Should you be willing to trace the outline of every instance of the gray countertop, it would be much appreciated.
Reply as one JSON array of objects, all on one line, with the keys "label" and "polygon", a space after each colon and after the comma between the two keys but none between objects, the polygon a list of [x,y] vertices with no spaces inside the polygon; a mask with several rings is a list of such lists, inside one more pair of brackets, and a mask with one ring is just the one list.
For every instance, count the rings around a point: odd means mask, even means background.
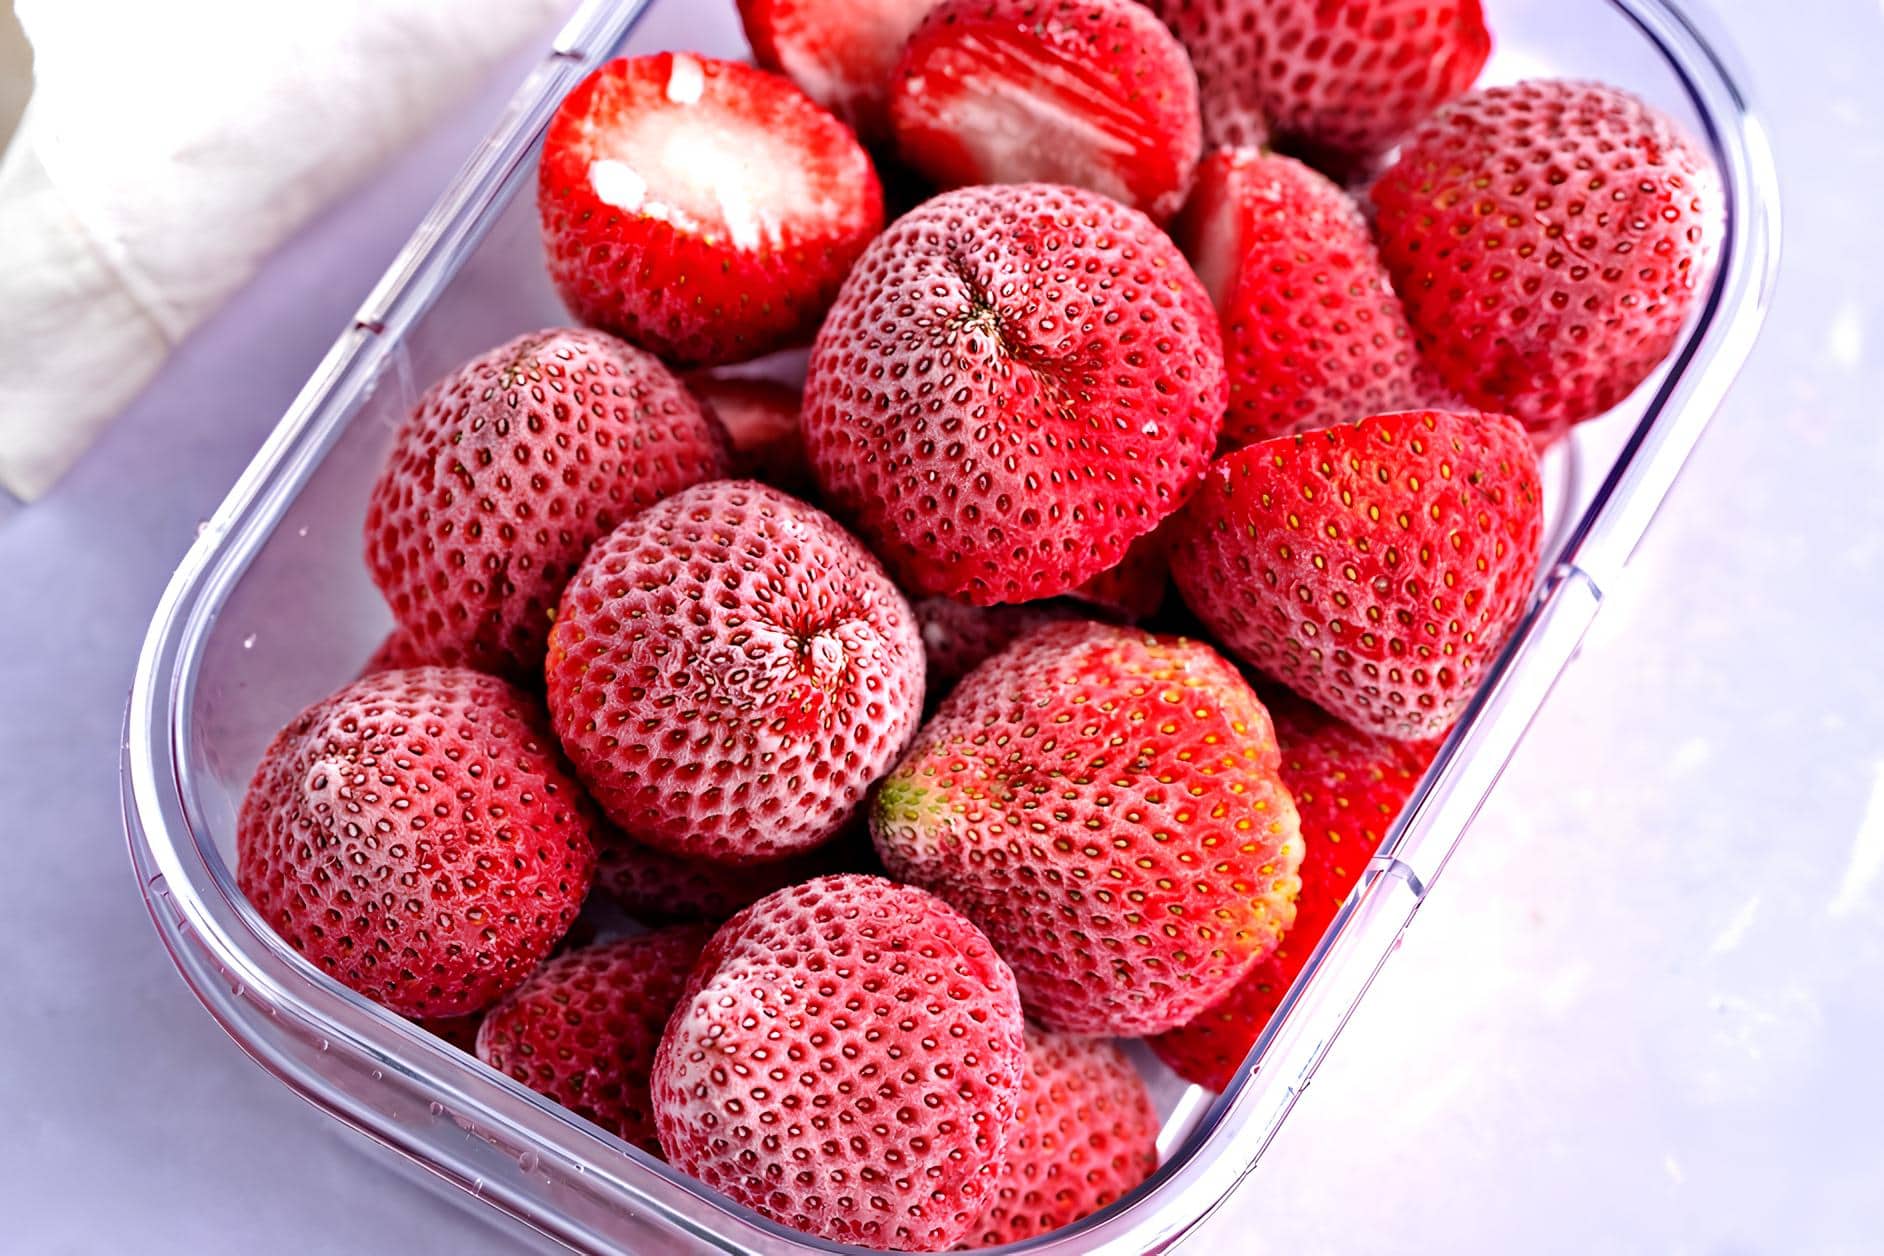
[{"label": "gray countertop", "polygon": [[[1884,1248],[1884,834],[1884,352],[1884,265],[1874,189],[1884,185],[1884,14],[1873,0],[1791,5],[1715,0],[1748,65],[1781,162],[1787,217],[1783,282],[1763,339],[1629,570],[1407,937],[1257,1170],[1195,1240],[1195,1251],[1354,1252],[1861,1252]],[[0,1108],[15,1124],[0,1153],[0,1249],[28,1252],[244,1253],[284,1242],[315,1252],[477,1252],[501,1245],[496,1233],[358,1151],[330,1122],[247,1061],[190,996],[151,931],[125,856],[117,799],[118,738],[135,649],[170,569],[456,162],[492,119],[488,104],[428,141],[419,155],[303,232],[238,299],[195,336],[66,481],[32,509],[0,508]]]}]

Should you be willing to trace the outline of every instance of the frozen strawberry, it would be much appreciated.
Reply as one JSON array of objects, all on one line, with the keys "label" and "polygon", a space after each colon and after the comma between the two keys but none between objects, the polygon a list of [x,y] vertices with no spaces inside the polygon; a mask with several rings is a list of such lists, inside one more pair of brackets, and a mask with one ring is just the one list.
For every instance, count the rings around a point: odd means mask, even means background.
[{"label": "frozen strawberry", "polygon": [[942,1251],[966,1236],[989,1201],[1011,1136],[1025,1059],[1022,1016],[1012,973],[982,934],[952,908],[920,890],[875,877],[846,875],[822,878],[769,895],[726,923],[708,943],[660,1043],[652,1078],[655,1123],[663,1151],[674,1166],[781,1224],[831,1240],[899,1250]]},{"label": "frozen strawberry", "polygon": [[682,925],[571,951],[551,960],[488,1012],[476,1038],[476,1055],[486,1063],[617,1136],[656,1155],[660,1153],[651,1108],[649,1078],[660,1036],[711,931],[703,925]]},{"label": "frozen strawberry", "polygon": [[1060,182],[1096,191],[1162,220],[1178,210],[1202,146],[1196,78],[1183,48],[1165,27],[1135,0],[941,0],[912,35],[890,82],[890,117],[902,158],[944,187],[996,183]]},{"label": "frozen strawberry", "polygon": [[1092,577],[1068,593],[1068,597],[1095,609],[1099,613],[1092,617],[1136,622],[1155,614],[1162,604],[1168,582],[1168,556],[1164,530],[1160,528],[1133,541],[1120,562]]},{"label": "frozen strawberry", "polygon": [[282,937],[328,975],[401,1015],[417,1018],[455,1017],[482,1010],[523,980],[571,926],[591,883],[595,820],[555,748],[555,741],[533,699],[503,680],[458,668],[422,668],[378,673],[353,682],[294,717],[267,748],[248,789],[237,823],[237,883],[259,913]]},{"label": "frozen strawberry", "polygon": [[1488,58],[1491,44],[1478,0],[1146,0],[1189,50],[1200,81],[1206,143],[1212,146],[1253,146],[1275,143],[1339,172],[1359,171],[1440,105],[1470,88]]},{"label": "frozen strawberry", "polygon": [[626,338],[678,365],[708,365],[751,358],[810,336],[854,259],[882,226],[882,192],[868,157],[850,130],[781,77],[746,65],[678,52],[611,61],[594,72],[562,102],[545,134],[539,170],[539,209],[551,276],[569,309],[583,321]]},{"label": "frozen strawberry", "polygon": [[672,855],[617,836],[598,845],[597,886],[640,922],[722,922],[759,899],[781,888],[833,872],[864,870],[875,861],[866,836],[848,836],[861,825],[854,824],[825,844],[799,855],[768,863],[720,864],[696,857]]},{"label": "frozen strawberry", "polygon": [[623,518],[681,487],[727,474],[728,459],[721,429],[678,380],[653,356],[593,330],[550,329],[519,337],[464,364],[429,388],[400,428],[369,500],[365,529],[367,565],[408,638],[409,657],[532,679],[539,673],[557,597],[589,546]]},{"label": "frozen strawberry", "polygon": [[1300,870],[1302,886],[1295,921],[1274,953],[1258,963],[1227,997],[1185,1025],[1149,1040],[1152,1050],[1184,1079],[1220,1092],[1228,1085],[1404,806],[1432,756],[1436,743],[1411,744],[1358,731],[1299,699],[1286,696],[1269,704],[1282,753],[1281,774],[1297,805],[1306,852]]},{"label": "frozen strawberry", "polygon": [[1543,503],[1537,459],[1521,426],[1508,416],[1418,411],[1396,413],[1252,445],[1218,461],[1174,530],[1173,571],[1180,594],[1228,651],[1358,728],[1412,741],[1435,736],[1452,726],[1529,602],[1539,558]]},{"label": "frozen strawberry", "polygon": [[563,595],[546,666],[549,705],[557,734],[596,801],[629,838],[676,855],[732,863],[771,861],[810,849],[836,833],[909,741],[923,697],[923,648],[908,604],[869,552],[820,511],[751,481],[721,481],[685,490],[629,519],[593,548]]},{"label": "frozen strawberry", "polygon": [[1425,403],[1413,337],[1357,206],[1335,184],[1295,159],[1246,149],[1216,151],[1203,163],[1184,215],[1173,228],[1219,313],[1230,393],[1222,440],[1231,447]]},{"label": "frozen strawberry", "polygon": [[1047,602],[1010,606],[976,607],[945,598],[926,598],[912,604],[925,650],[928,697],[931,705],[952,690],[956,683],[981,663],[1031,631],[1047,624],[1091,618],[1085,609],[1066,602]]},{"label": "frozen strawberry", "polygon": [[1025,1240],[1068,1225],[1104,1208],[1143,1182],[1158,1167],[1156,1140],[1162,1124],[1141,1078],[1122,1050],[1110,1041],[1049,1033],[1028,1025],[1025,1038],[1026,1059],[1014,1129],[992,1198],[965,1247],[980,1248]]},{"label": "frozen strawberry", "polygon": [[739,13],[759,64],[785,73],[811,98],[853,126],[860,135],[872,142],[889,139],[887,100],[890,75],[910,34],[937,0],[738,0]]},{"label": "frozen strawberry", "polygon": [[1669,354],[1712,269],[1722,227],[1722,191],[1708,161],[1668,118],[1626,92],[1592,83],[1538,81],[1480,91],[1453,104],[1417,131],[1372,189],[1382,254],[1424,352],[1442,379],[1474,406],[1513,414],[1543,436],[1599,414],[1626,398]]},{"label": "frozen strawberry", "polygon": [[432,665],[436,662],[427,657],[410,631],[401,626],[395,625],[364,663],[358,675],[363,677],[378,672]]},{"label": "frozen strawberry", "polygon": [[896,221],[859,260],[817,339],[809,364],[803,421],[808,449],[827,500],[856,526],[915,596],[950,596],[980,605],[1034,600],[1065,593],[1122,560],[1131,541],[1149,532],[1193,492],[1219,431],[1226,389],[1215,311],[1175,245],[1144,216],[1092,193],[1055,185],[973,187],[943,194]]},{"label": "frozen strawberry", "polygon": [[800,420],[801,390],[770,380],[722,377],[701,374],[688,380],[692,391],[725,427],[731,452],[731,478],[756,479],[806,501],[816,496],[817,486],[805,450]]},{"label": "frozen strawberry", "polygon": [[1070,623],[1032,632],[967,676],[919,734],[908,755],[879,788],[871,815],[874,840],[891,875],[931,890],[980,925],[1013,968],[1030,1016],[1061,1032],[1123,1036],[1158,1032],[1185,1022],[1224,995],[1277,941],[1292,919],[1302,847],[1294,807],[1277,774],[1278,754],[1269,718],[1255,693],[1234,667],[1202,643],[1093,623]]}]

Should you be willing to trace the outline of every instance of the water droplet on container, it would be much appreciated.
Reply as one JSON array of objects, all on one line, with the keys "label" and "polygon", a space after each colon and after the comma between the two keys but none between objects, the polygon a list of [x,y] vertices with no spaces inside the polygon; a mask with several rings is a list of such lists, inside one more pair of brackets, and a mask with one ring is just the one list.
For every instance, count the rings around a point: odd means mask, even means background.
[{"label": "water droplet on container", "polygon": [[237,998],[241,998],[246,994],[246,989],[243,984],[238,982],[231,985],[231,994]]},{"label": "water droplet on container", "polygon": [[208,529],[210,525],[210,520],[206,519],[200,519],[195,525],[194,530],[194,534],[198,537],[202,536]]},{"label": "water droplet on container", "polygon": [[317,1047],[319,1051],[324,1052],[329,1050],[329,1043],[327,1039],[322,1038],[317,1041]]},{"label": "water droplet on container", "polygon": [[257,634],[251,633],[244,637],[241,644],[243,649],[250,650],[254,648],[258,638]]},{"label": "water droplet on container", "polygon": [[305,524],[297,529],[297,536],[304,538],[309,535],[309,529]]},{"label": "water droplet on container", "polygon": [[442,1103],[437,1101],[433,1101],[428,1105],[428,1109],[432,1116],[437,1117],[442,1117],[445,1113],[446,1109]]},{"label": "water droplet on container", "polygon": [[525,1151],[518,1156],[518,1167],[526,1174],[534,1172],[540,1163],[539,1156],[533,1151]]}]

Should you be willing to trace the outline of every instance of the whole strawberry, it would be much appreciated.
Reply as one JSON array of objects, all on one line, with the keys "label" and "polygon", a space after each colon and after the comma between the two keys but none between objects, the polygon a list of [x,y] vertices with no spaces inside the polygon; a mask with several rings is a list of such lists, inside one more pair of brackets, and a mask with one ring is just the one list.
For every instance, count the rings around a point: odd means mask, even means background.
[{"label": "whole strawberry", "polygon": [[924,647],[926,660],[927,701],[932,707],[967,674],[1019,638],[1046,624],[1091,618],[1085,610],[1068,602],[1056,601],[1009,606],[976,607],[944,598],[925,598],[913,604]]},{"label": "whole strawberry", "polygon": [[1522,427],[1509,416],[1414,410],[1253,444],[1218,461],[1174,530],[1173,571],[1180,595],[1223,645],[1241,659],[1356,727],[1411,741],[1439,735],[1455,722],[1528,604],[1539,560],[1543,499],[1536,456]]},{"label": "whole strawberry", "polygon": [[539,168],[539,212],[550,274],[566,305],[579,319],[641,345],[676,365],[707,365],[744,360],[801,340],[811,334],[855,257],[883,225],[882,194],[870,160],[850,130],[782,77],[742,64],[677,51],[608,62],[589,76],[561,103],[545,134]]},{"label": "whole strawberry", "polygon": [[818,490],[805,449],[800,418],[801,390],[767,379],[720,377],[700,373],[689,380],[689,388],[726,431],[731,457],[729,478],[754,479],[806,501],[814,498]]},{"label": "whole strawberry", "polygon": [[1157,1138],[1162,1124],[1141,1078],[1121,1048],[1110,1041],[1048,1033],[1028,1025],[1026,1032],[1026,1060],[1012,1137],[988,1207],[977,1221],[973,1237],[963,1247],[988,1247],[1025,1240],[1066,1226],[1106,1207],[1142,1183],[1158,1167]]},{"label": "whole strawberry", "polygon": [[1222,437],[1232,447],[1423,403],[1425,397],[1412,334],[1357,207],[1333,182],[1292,158],[1246,149],[1218,150],[1201,165],[1191,198],[1174,230],[1217,309],[1223,338],[1230,402]]},{"label": "whole strawberry", "polygon": [[1492,47],[1478,0],[1146,0],[1186,46],[1195,65],[1202,94],[1205,143],[1211,147],[1279,144],[1339,173],[1360,171],[1441,104],[1470,88]]},{"label": "whole strawberry", "polygon": [[707,944],[660,1042],[651,1079],[655,1122],[663,1152],[675,1167],[781,1224],[830,1240],[898,1250],[943,1251],[966,1236],[988,1203],[1011,1137],[1025,1059],[1022,1016],[1012,974],[983,935],[958,913],[923,891],[868,875],[822,877],[763,898],[723,926]]},{"label": "whole strawberry", "polygon": [[430,667],[370,674],[309,707],[283,728],[264,753],[239,812],[236,835],[238,884],[256,910],[282,937],[328,975],[401,1015],[429,1020],[479,1012],[522,981],[571,926],[588,890],[594,863],[595,821],[532,698],[502,680],[462,669]]},{"label": "whole strawberry", "polygon": [[738,0],[738,9],[757,62],[787,75],[811,98],[851,125],[865,140],[873,143],[890,138],[886,104],[892,71],[910,35],[936,0]]},{"label": "whole strawberry", "polygon": [[694,857],[673,855],[615,835],[597,845],[596,885],[639,922],[703,922],[717,925],[764,896],[789,885],[836,872],[867,870],[875,866],[875,856],[862,825],[854,822],[827,843],[805,853],[766,863],[722,864]]},{"label": "whole strawberry", "polygon": [[1592,82],[1535,81],[1477,92],[1454,103],[1415,132],[1371,190],[1382,254],[1427,358],[1444,382],[1475,406],[1513,414],[1543,438],[1604,412],[1632,392],[1670,352],[1712,269],[1722,229],[1722,191],[1708,161],[1666,116],[1628,93]]},{"label": "whole strawberry", "polygon": [[1063,594],[1123,559],[1129,545],[1183,503],[1201,475],[1220,428],[1225,391],[1220,341],[1210,301],[1174,244],[1143,215],[1090,192],[1047,184],[963,188],[935,198],[900,219],[874,242],[849,276],[812,350],[803,418],[808,449],[827,500],[859,529],[914,596],[951,596],[980,605],[1031,600]]},{"label": "whole strawberry", "polygon": [[1277,941],[1292,918],[1301,848],[1294,807],[1277,774],[1277,749],[1264,706],[1234,667],[1204,644],[1093,623],[1069,623],[1040,628],[984,663],[958,685],[878,791],[871,815],[873,836],[889,874],[935,892],[982,927],[1012,967],[1030,1015],[1047,1028],[1069,1033],[1127,1036],[1174,1028],[1223,996]]},{"label": "whole strawberry", "polygon": [[1299,699],[1285,697],[1269,704],[1282,754],[1281,774],[1297,805],[1306,852],[1300,867],[1301,885],[1295,921],[1274,953],[1259,962],[1228,996],[1185,1025],[1148,1040],[1153,1051],[1182,1078],[1220,1092],[1227,1087],[1404,806],[1436,749],[1436,743],[1411,744],[1358,731]]},{"label": "whole strawberry", "polygon": [[1119,562],[1092,577],[1068,593],[1068,597],[1094,609],[1093,618],[1114,619],[1126,622],[1139,622],[1155,614],[1162,606],[1169,581],[1167,544],[1165,527],[1135,539]]},{"label": "whole strawberry", "polygon": [[367,565],[404,631],[403,659],[470,666],[519,678],[534,678],[540,669],[557,597],[589,546],[622,519],[679,488],[728,473],[724,434],[681,383],[653,356],[594,330],[550,329],[516,338],[464,364],[429,388],[401,426],[369,499],[365,528]]},{"label": "whole strawberry", "polygon": [[993,183],[1060,182],[1091,189],[1162,220],[1178,210],[1201,147],[1196,77],[1183,48],[1164,26],[1135,0],[941,0],[912,34],[891,79],[890,116],[902,158],[944,187]]},{"label": "whole strawberry", "polygon": [[765,862],[808,850],[835,834],[906,745],[920,712],[923,694],[923,651],[910,607],[873,557],[825,514],[774,489],[748,481],[721,481],[681,491],[626,521],[593,548],[563,594],[546,664],[548,702],[557,735],[596,801],[629,838],[673,854],[725,863]]},{"label": "whole strawberry", "polygon": [[649,1091],[649,1078],[660,1036],[711,930],[702,925],[673,927],[568,952],[549,961],[488,1012],[476,1036],[477,1057],[598,1126],[653,1154],[659,1154]]}]

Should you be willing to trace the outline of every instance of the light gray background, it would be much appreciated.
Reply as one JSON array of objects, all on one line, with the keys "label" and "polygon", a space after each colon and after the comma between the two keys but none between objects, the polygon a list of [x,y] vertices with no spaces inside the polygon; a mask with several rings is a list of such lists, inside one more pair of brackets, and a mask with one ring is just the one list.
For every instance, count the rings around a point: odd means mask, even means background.
[{"label": "light gray background", "polygon": [[[1884,428],[1879,419],[1884,260],[1872,187],[1884,186],[1884,14],[1876,0],[1715,0],[1749,66],[1780,157],[1788,214],[1784,279],[1765,337],[1636,559],[1459,855],[1259,1169],[1187,1250],[1267,1252],[1865,1252],[1884,1243],[1884,663]],[[0,1250],[28,1252],[461,1252],[499,1249],[497,1234],[361,1155],[322,1117],[248,1062],[192,1000],[157,943],[128,870],[118,816],[116,744],[136,645],[171,567],[452,168],[492,120],[488,103],[428,143],[418,159],[313,225],[199,335],[54,494],[30,510],[0,508],[0,1104],[11,1130],[0,1147]]]}]

